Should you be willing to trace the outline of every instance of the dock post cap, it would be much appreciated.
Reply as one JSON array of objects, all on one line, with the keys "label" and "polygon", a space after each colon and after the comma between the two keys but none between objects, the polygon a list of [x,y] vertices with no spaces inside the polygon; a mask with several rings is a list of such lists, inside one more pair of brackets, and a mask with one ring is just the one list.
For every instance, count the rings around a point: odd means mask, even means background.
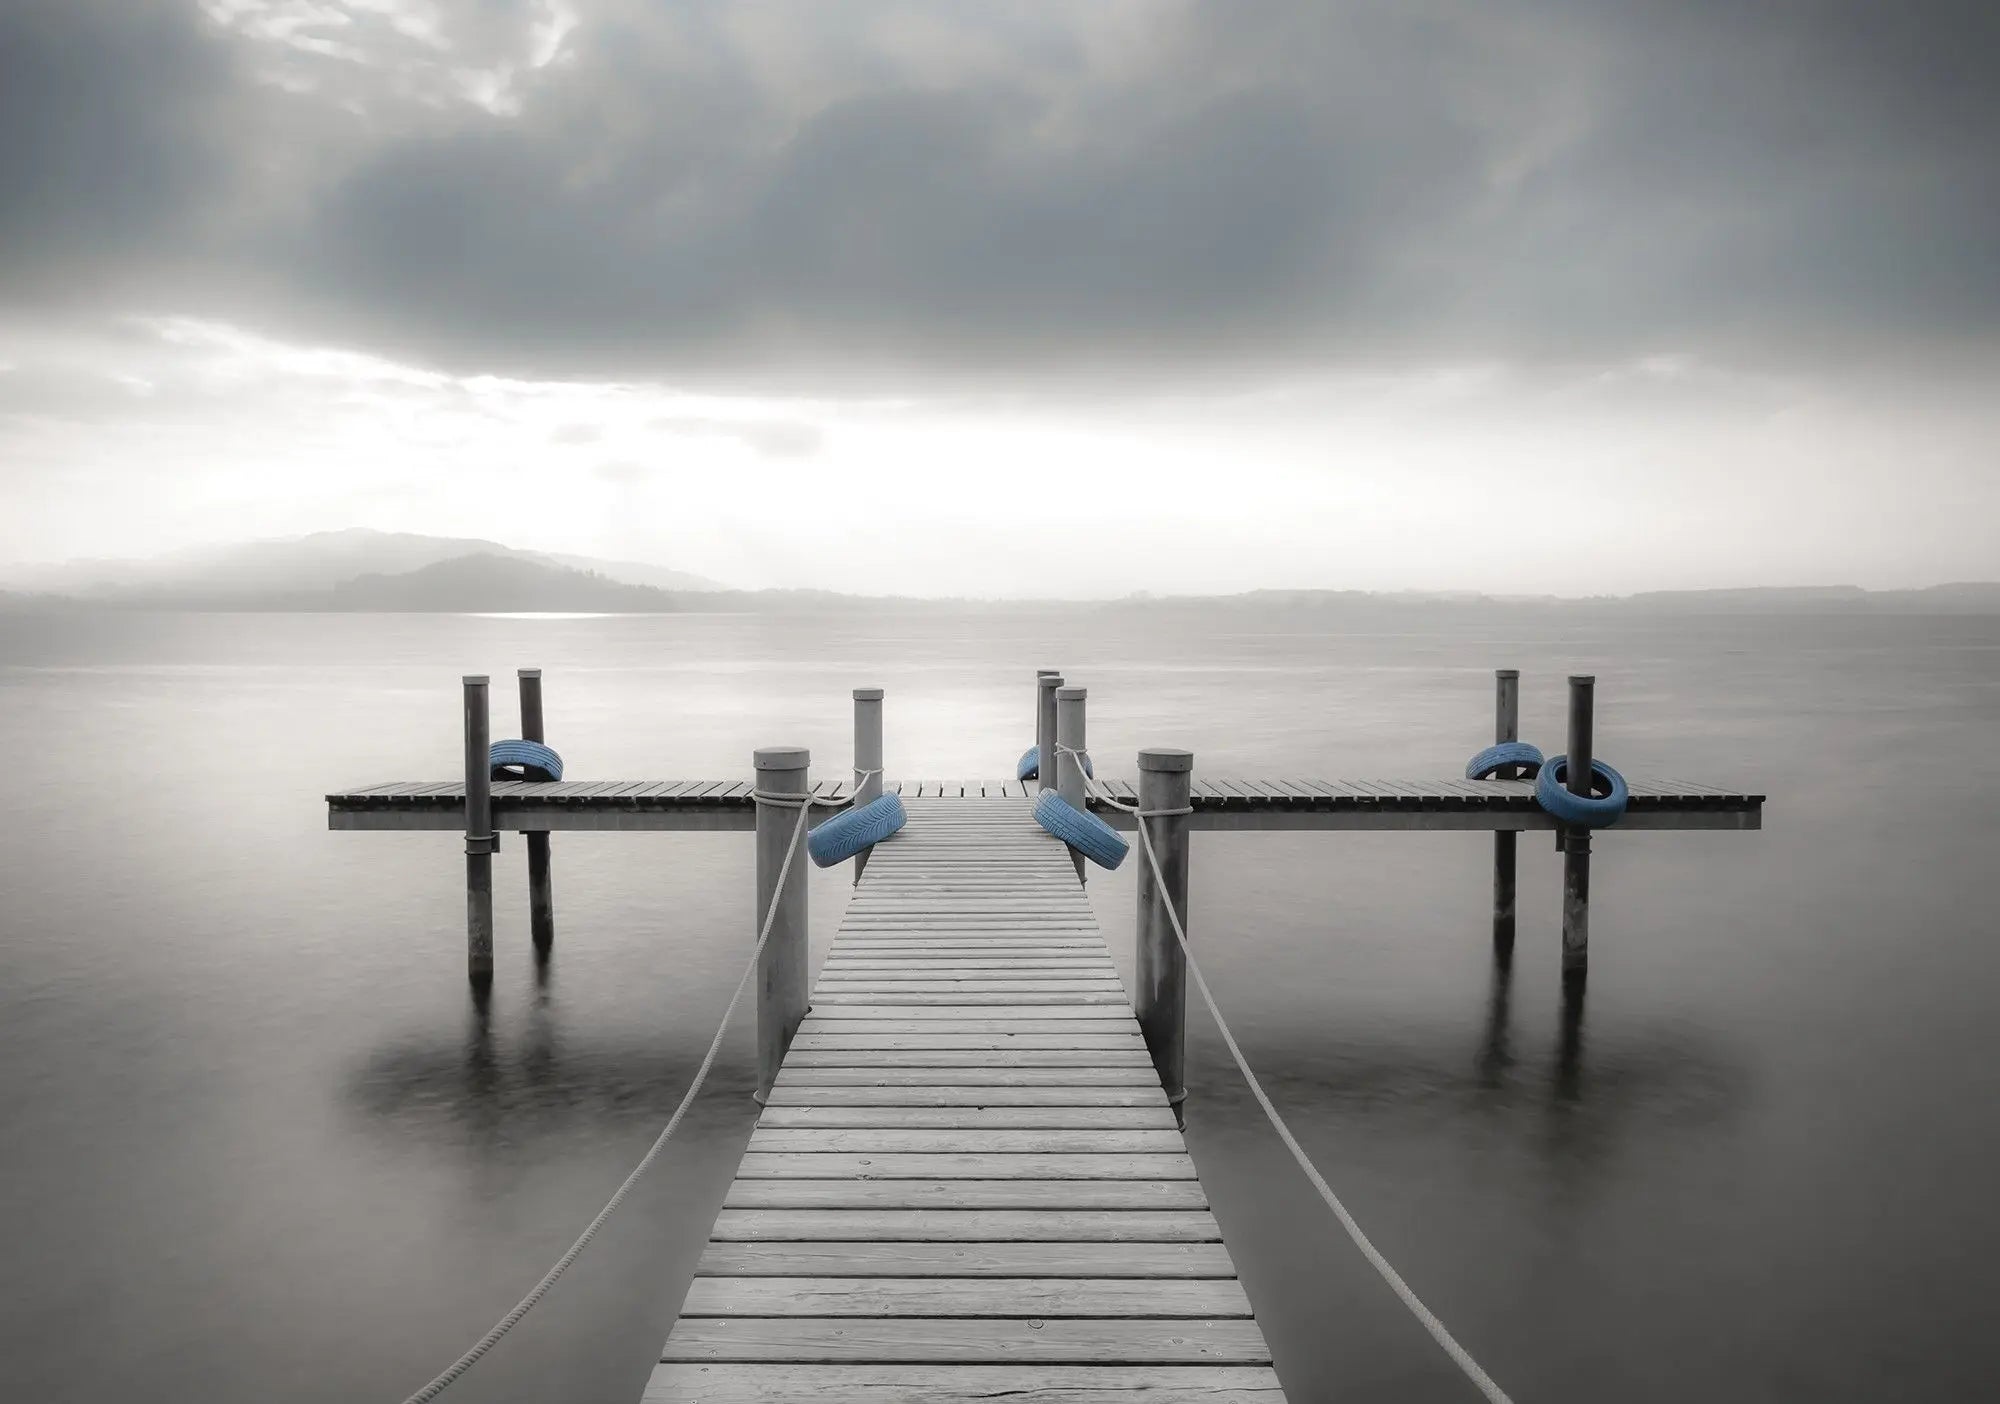
[{"label": "dock post cap", "polygon": [[1520,675],[1519,669],[1509,668],[1495,669],[1495,674],[1496,678],[1505,679],[1518,679]]},{"label": "dock post cap", "polygon": [[1175,748],[1142,748],[1138,753],[1138,768],[1142,771],[1186,772],[1192,770],[1193,752]]},{"label": "dock post cap", "polygon": [[1056,689],[1056,696],[1058,700],[1078,701],[1083,700],[1087,697],[1087,688],[1080,686],[1061,686]]},{"label": "dock post cap", "polygon": [[1568,675],[1568,683],[1574,687],[1593,687],[1596,680],[1595,675],[1573,675]]},{"label": "dock post cap", "polygon": [[465,686],[487,686],[490,681],[489,675],[463,675],[462,681]]},{"label": "dock post cap", "polygon": [[1061,674],[1052,672],[1038,672],[1037,676],[1038,686],[1045,688],[1059,688],[1064,685],[1064,679]]},{"label": "dock post cap", "polygon": [[517,670],[517,677],[521,679],[540,678],[543,671],[539,668],[522,668]]},{"label": "dock post cap", "polygon": [[878,701],[884,698],[884,689],[877,687],[872,688],[857,688],[852,690],[852,699],[858,701]]},{"label": "dock post cap", "polygon": [[754,768],[758,770],[775,770],[803,768],[809,765],[810,754],[809,748],[794,746],[777,746],[757,749],[754,753]]},{"label": "dock post cap", "polygon": [[1061,669],[1047,668],[1045,669],[1038,669],[1036,675],[1038,678],[1047,677],[1061,677]]}]

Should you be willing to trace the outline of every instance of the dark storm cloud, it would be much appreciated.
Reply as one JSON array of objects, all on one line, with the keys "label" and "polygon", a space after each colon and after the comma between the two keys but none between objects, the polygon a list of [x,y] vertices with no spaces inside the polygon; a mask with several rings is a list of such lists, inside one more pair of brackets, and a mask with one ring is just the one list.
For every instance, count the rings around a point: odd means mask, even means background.
[{"label": "dark storm cloud", "polygon": [[[1316,3],[746,6],[585,2],[561,59],[538,71],[526,59],[548,7],[521,3],[443,6],[442,41],[384,43],[381,13],[340,33],[364,52],[304,71],[289,93],[269,81],[273,41],[225,31],[190,9],[118,0],[38,0],[0,17],[0,290],[17,301],[112,295],[182,312],[225,314],[461,365],[548,373],[978,371],[1255,364],[1351,357],[1614,357],[1664,349],[1787,357],[1990,337],[2000,313],[2000,178],[1987,146],[2000,124],[2000,19],[1989,5],[1840,3]],[[491,110],[445,96],[452,62],[502,74]]]}]

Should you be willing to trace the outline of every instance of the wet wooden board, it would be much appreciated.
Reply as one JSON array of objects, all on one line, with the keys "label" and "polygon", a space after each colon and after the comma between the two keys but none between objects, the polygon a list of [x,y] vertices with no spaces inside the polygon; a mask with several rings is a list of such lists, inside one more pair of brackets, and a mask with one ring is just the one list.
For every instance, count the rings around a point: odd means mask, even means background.
[{"label": "wet wooden board", "polygon": [[1011,1404],[1235,1404],[1281,1404],[1284,1397],[1273,1370],[1258,1366],[1008,1365],[812,1364],[687,1363],[661,1366],[650,1381],[642,1404],[680,1404],[696,1400],[709,1404],[958,1404],[1004,1400]]},{"label": "wet wooden board", "polygon": [[1034,826],[1027,797],[972,800],[968,783],[905,794],[910,826],[874,849],[713,1229],[645,1397],[654,1404],[709,1399],[1105,1400],[1282,1399],[1266,1347],[1065,847]]}]

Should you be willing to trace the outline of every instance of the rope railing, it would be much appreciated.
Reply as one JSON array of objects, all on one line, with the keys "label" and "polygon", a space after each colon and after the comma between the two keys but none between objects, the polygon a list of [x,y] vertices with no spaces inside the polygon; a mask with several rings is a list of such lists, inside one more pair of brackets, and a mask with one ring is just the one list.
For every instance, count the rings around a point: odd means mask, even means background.
[{"label": "rope railing", "polygon": [[[429,1404],[460,1378],[536,1306],[585,1249],[660,1155],[710,1074],[728,1026],[755,971],[772,932],[778,906],[813,805],[837,807],[851,803],[852,793],[842,799],[825,799],[810,793],[780,793],[753,790],[756,803],[799,810],[799,817],[790,836],[754,948],[691,1083],[653,1144],[585,1229],[533,1288],[452,1364],[403,1402],[407,1404]],[[880,771],[857,771],[855,789],[866,776]]]},{"label": "rope railing", "polygon": [[1369,1238],[1300,1145],[1255,1074],[1221,1012],[1187,940],[1182,918],[1170,897],[1167,881],[1145,820],[1192,813],[1192,806],[1145,811],[1112,795],[1105,786],[1083,770],[1083,751],[1057,744],[1058,754],[1075,758],[1086,789],[1111,807],[1133,815],[1141,847],[1152,873],[1163,906],[1193,982],[1243,1078],[1282,1142],[1361,1253],[1441,1348],[1491,1404],[1512,1404],[1510,1398],[1425,1304]]}]

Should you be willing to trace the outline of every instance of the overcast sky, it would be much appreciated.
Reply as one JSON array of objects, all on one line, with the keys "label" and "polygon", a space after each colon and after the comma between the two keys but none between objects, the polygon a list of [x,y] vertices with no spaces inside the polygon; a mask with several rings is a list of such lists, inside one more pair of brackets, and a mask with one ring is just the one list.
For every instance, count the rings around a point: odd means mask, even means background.
[{"label": "overcast sky", "polygon": [[0,24],[0,561],[115,555],[364,524],[662,562],[738,583],[927,593],[1084,594],[1290,586],[1592,592],[1680,586],[1846,582],[1889,587],[2000,575],[2000,5],[1862,0],[1216,0],[887,3],[844,0],[4,0]]}]

